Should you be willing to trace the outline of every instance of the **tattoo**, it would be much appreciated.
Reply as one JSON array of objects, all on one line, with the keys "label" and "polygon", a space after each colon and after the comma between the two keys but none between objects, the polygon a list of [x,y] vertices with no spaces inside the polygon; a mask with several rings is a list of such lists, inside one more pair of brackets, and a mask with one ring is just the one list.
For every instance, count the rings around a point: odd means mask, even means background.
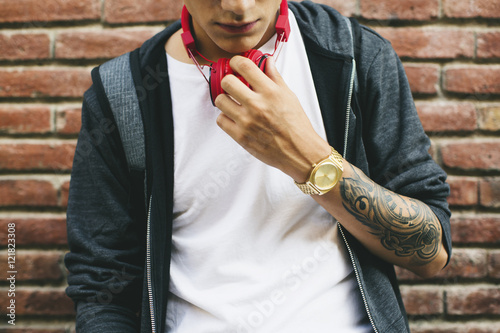
[{"label": "tattoo", "polygon": [[345,178],[340,182],[344,208],[360,222],[371,229],[371,233],[379,237],[382,245],[387,249],[395,252],[396,256],[405,257],[414,256],[415,264],[424,264],[435,258],[438,254],[441,229],[432,212],[426,205],[414,199],[406,198],[377,185],[366,177],[361,177],[353,167],[354,174],[353,178]]}]

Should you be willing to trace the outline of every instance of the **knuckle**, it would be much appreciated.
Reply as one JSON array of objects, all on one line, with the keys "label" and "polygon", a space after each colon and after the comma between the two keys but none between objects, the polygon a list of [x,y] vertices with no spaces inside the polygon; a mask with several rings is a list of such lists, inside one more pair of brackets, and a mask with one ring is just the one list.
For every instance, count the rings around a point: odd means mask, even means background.
[{"label": "knuckle", "polygon": [[224,108],[226,104],[226,96],[225,94],[221,94],[217,96],[214,102],[215,106],[216,106],[220,109],[224,109]]},{"label": "knuckle", "polygon": [[254,64],[250,59],[240,56],[235,56],[231,61],[231,65],[235,67],[239,72],[245,72],[251,69]]},{"label": "knuckle", "polygon": [[240,125],[245,131],[249,131],[254,125],[254,124],[251,118],[247,115],[242,115],[239,120]]},{"label": "knuckle", "polygon": [[234,77],[235,76],[231,74],[227,74],[229,75],[224,76],[221,81],[221,87],[224,91],[232,86],[232,81]]},{"label": "knuckle", "polygon": [[253,107],[255,118],[259,121],[264,123],[268,123],[272,118],[272,112],[266,104],[260,101],[254,101],[253,103]]},{"label": "knuckle", "polygon": [[249,60],[247,59],[241,63],[239,67],[243,72],[246,72],[250,71],[255,65]]},{"label": "knuckle", "polygon": [[259,103],[256,98],[252,97],[254,98],[249,98],[245,101],[246,103],[247,108],[250,110],[252,110],[253,114],[255,115],[260,112],[260,107]]},{"label": "knuckle", "polygon": [[216,124],[221,128],[225,127],[224,126],[224,123],[222,113],[221,114],[220,113],[216,119]]}]

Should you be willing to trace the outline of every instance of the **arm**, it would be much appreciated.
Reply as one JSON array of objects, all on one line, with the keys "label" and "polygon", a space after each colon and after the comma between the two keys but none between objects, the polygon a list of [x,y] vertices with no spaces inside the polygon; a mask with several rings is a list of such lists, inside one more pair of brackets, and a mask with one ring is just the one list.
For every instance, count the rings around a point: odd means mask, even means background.
[{"label": "arm", "polygon": [[97,101],[95,84],[85,93],[82,111],[82,126],[79,136],[72,170],[67,215],[68,242],[70,250],[65,257],[65,263],[69,272],[67,293],[75,303],[77,312],[76,321],[77,332],[138,332],[137,310],[140,306],[144,255],[143,250],[144,234],[138,221],[139,209],[134,203],[141,205],[142,201],[132,197],[130,177],[125,159],[120,153],[122,150],[117,128],[109,114],[105,114]]},{"label": "arm", "polygon": [[442,245],[442,229],[439,221],[430,208],[421,201],[400,195],[384,188],[375,183],[354,166],[345,161],[343,177],[335,188],[324,196],[314,196],[316,200],[342,224],[347,230],[376,255],[392,263],[408,269],[423,277],[430,277],[436,273],[445,266],[448,256]]},{"label": "arm", "polygon": [[[222,81],[223,87],[233,98],[223,94],[215,102],[222,112],[218,120],[219,126],[248,151],[264,162],[281,170],[300,183],[306,179],[312,164],[328,156],[330,149],[329,144],[315,133],[296,98],[283,81],[271,60],[266,69],[267,77],[252,68],[252,63],[240,57],[235,57],[230,61],[233,69],[244,76],[255,90],[245,89],[236,77],[228,76]],[[420,275],[427,276],[434,274],[444,266],[448,256],[442,245],[442,233],[440,223],[427,205],[414,199],[398,195],[378,185],[349,163],[344,161],[344,174],[339,184],[325,196],[312,196],[362,243],[371,251],[387,261],[407,268]]]}]

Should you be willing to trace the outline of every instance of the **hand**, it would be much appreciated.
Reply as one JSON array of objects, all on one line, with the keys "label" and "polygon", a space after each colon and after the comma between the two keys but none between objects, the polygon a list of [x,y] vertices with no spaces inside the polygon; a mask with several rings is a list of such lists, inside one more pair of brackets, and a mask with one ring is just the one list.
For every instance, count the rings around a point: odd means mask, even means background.
[{"label": "hand", "polygon": [[249,59],[236,55],[230,62],[231,68],[245,79],[252,86],[251,90],[234,75],[226,75],[221,82],[221,86],[227,94],[220,94],[215,101],[215,105],[222,111],[217,120],[218,125],[238,143],[250,153],[263,162],[281,170],[299,182],[305,181],[312,164],[328,156],[330,152],[330,145],[316,133],[295,94],[290,90],[277,70],[273,58],[267,59],[265,74]]}]

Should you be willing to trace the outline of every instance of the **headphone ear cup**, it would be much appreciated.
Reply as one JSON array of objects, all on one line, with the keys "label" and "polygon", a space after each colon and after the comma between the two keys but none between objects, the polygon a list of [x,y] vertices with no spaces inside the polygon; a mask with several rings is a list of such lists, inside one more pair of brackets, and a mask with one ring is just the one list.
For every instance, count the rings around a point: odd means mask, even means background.
[{"label": "headphone ear cup", "polygon": [[226,58],[220,58],[217,63],[214,63],[211,67],[209,83],[210,85],[210,94],[213,106],[215,101],[218,95],[224,93],[224,92],[221,86],[221,80],[225,77],[223,76],[230,74],[234,74],[229,64],[230,59]]},{"label": "headphone ear cup", "polygon": [[[230,59],[226,58],[221,58],[211,66],[210,77],[209,81],[210,87],[210,93],[212,104],[215,105],[215,100],[220,94],[225,93],[221,86],[221,82],[224,77],[229,74],[233,74],[241,80],[245,85],[250,86],[243,77],[233,71],[229,65]],[[269,55],[265,54],[258,50],[252,49],[245,52],[241,55],[251,60],[263,71],[265,70],[266,61]]]},{"label": "headphone ear cup", "polygon": [[264,72],[265,68],[266,59],[268,58],[268,54],[263,54],[261,51],[253,49],[246,51],[242,56],[246,57],[251,60]]}]

